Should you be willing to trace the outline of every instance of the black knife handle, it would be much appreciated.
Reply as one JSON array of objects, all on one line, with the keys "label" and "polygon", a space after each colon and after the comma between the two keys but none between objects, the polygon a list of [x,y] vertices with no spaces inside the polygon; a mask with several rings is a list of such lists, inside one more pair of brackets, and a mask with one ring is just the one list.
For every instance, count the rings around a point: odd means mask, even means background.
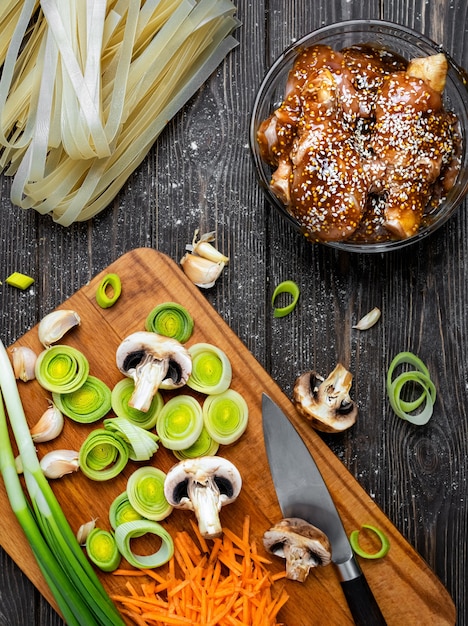
[{"label": "black knife handle", "polygon": [[375,599],[363,573],[351,580],[342,581],[341,585],[356,626],[385,626],[386,622]]}]

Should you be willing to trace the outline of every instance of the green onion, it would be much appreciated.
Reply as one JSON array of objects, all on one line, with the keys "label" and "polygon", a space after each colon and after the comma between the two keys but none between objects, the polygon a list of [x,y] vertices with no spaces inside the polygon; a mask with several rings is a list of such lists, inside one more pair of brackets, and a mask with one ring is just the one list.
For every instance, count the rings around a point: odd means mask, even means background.
[{"label": "green onion", "polygon": [[179,460],[191,459],[203,456],[215,456],[219,448],[219,443],[212,438],[205,427],[203,427],[201,434],[193,444],[187,448],[180,450],[173,450],[174,456]]},{"label": "green onion", "polygon": [[229,389],[223,393],[209,396],[205,400],[203,406],[203,416],[205,427],[212,439],[220,444],[227,445],[231,444],[238,440],[247,428],[249,412],[247,404],[244,398],[236,390]]},{"label": "green onion", "polygon": [[146,519],[157,521],[165,519],[172,511],[172,507],[168,502],[164,493],[164,485],[166,474],[161,470],[152,466],[141,467],[132,473],[127,482],[127,496],[130,503],[135,510]]},{"label": "green onion", "polygon": [[134,509],[130,503],[126,490],[113,500],[109,509],[109,520],[112,528],[115,530],[117,526],[125,522],[143,519],[143,516]]},{"label": "green onion", "polygon": [[[174,547],[172,538],[168,532],[157,522],[148,520],[136,520],[123,523],[118,526],[115,531],[115,535],[119,551],[129,564],[137,568],[147,569],[159,567],[170,560],[174,552]],[[161,540],[161,544],[159,548],[154,554],[148,555],[138,555],[133,552],[131,548],[131,543],[133,539],[141,537],[148,534],[152,534],[156,536]]]},{"label": "green onion", "polygon": [[226,354],[219,348],[213,345],[206,343],[199,343],[190,347],[188,350],[192,358],[192,372],[186,384],[191,388],[207,395],[221,393],[227,390],[231,384],[232,374],[231,364]]},{"label": "green onion", "polygon": [[[387,392],[391,406],[397,416],[416,425],[423,425],[427,423],[433,414],[433,409],[436,398],[436,388],[430,377],[429,371],[421,359],[415,355],[409,352],[401,352],[395,356],[390,365],[387,375],[386,384]],[[422,393],[413,400],[405,400],[401,397],[404,387],[409,383],[420,388]],[[405,371],[393,378],[395,369],[401,365],[410,365],[416,369],[409,371]],[[415,414],[414,411],[416,411],[424,404],[422,410]]]},{"label": "green onion", "polygon": [[186,343],[191,336],[194,328],[194,323],[193,319],[185,307],[177,303],[171,302],[167,302],[159,305],[150,312],[145,322],[145,330],[176,339],[181,343]]},{"label": "green onion", "polygon": [[164,403],[162,396],[158,391],[154,396],[147,412],[129,406],[129,401],[134,392],[135,386],[133,379],[129,378],[125,378],[118,382],[112,390],[111,397],[112,409],[118,417],[123,417],[132,423],[147,430],[153,429],[156,424],[157,417]]},{"label": "green onion", "polygon": [[162,444],[166,448],[173,450],[181,450],[189,447],[194,444],[202,432],[203,426],[203,416],[201,407],[198,401],[190,396],[182,394],[174,397],[168,400],[160,412],[157,419],[156,430]]},{"label": "green onion", "polygon": [[79,460],[80,470],[89,478],[96,481],[104,481],[113,478],[119,474],[127,464],[129,457],[129,450],[127,445],[122,438],[106,429],[96,429],[90,433],[81,446],[79,452]]},{"label": "green onion", "polygon": [[[125,626],[123,621],[84,554],[51,488],[40,467],[34,444],[31,437],[8,354],[0,341],[0,467],[10,504],[23,530],[46,581],[68,626]],[[30,497],[30,504],[26,498],[17,473],[2,397],[4,399],[14,437],[17,443],[22,462],[26,487]]]},{"label": "green onion", "polygon": [[34,283],[34,278],[24,274],[18,272],[14,272],[7,277],[5,282],[9,285],[22,290],[26,289]]},{"label": "green onion", "polygon": [[95,527],[89,534],[86,541],[86,550],[89,558],[97,567],[106,572],[111,572],[117,569],[121,560],[121,555],[118,549],[114,535],[109,531]]},{"label": "green onion", "polygon": [[104,382],[93,376],[88,376],[82,386],[74,392],[60,394],[55,392],[51,394],[55,404],[60,411],[74,421],[81,423],[92,423],[97,421],[104,417],[111,409],[111,391]]},{"label": "green onion", "polygon": [[114,417],[116,418],[109,418],[104,420],[104,428],[120,437],[127,445],[129,450],[129,459],[136,461],[142,461],[149,460],[155,453],[158,449],[158,439],[157,435],[131,423],[125,418]]},{"label": "green onion", "polygon": [[96,293],[96,301],[101,308],[108,308],[114,305],[120,296],[121,294],[121,281],[119,276],[114,273],[106,274],[99,284]]},{"label": "green onion", "polygon": [[277,318],[283,317],[287,315],[293,311],[297,304],[299,298],[300,292],[298,285],[294,282],[289,280],[281,283],[275,288],[272,298],[272,306],[275,306],[275,302],[278,295],[284,293],[288,293],[292,297],[292,301],[288,305],[284,307],[275,307],[274,309],[274,317]]},{"label": "green onion", "polygon": [[53,393],[70,393],[78,389],[83,385],[89,374],[89,363],[85,356],[77,349],[66,345],[57,345],[46,349],[41,352],[36,360],[35,371],[36,379],[43,388]]},{"label": "green onion", "polygon": [[350,536],[350,543],[354,552],[360,556],[367,559],[379,559],[385,556],[388,552],[390,548],[390,543],[386,534],[379,529],[373,526],[364,524],[362,528],[366,529],[376,535],[380,541],[381,545],[380,549],[376,552],[372,553],[366,551],[362,549],[359,543],[359,538],[360,530],[354,530]]}]

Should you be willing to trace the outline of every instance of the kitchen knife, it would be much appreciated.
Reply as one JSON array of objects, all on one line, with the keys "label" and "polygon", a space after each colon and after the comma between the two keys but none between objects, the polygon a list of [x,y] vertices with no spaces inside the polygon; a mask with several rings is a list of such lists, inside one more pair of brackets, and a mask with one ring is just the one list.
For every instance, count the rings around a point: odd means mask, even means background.
[{"label": "kitchen knife", "polygon": [[311,454],[302,439],[284,413],[267,395],[262,395],[262,415],[265,444],[273,481],[283,517],[297,517],[305,520],[322,530],[328,536],[332,549],[332,560],[338,571],[342,588],[356,626],[384,626],[386,622],[354,555],[340,517],[320,472]]}]

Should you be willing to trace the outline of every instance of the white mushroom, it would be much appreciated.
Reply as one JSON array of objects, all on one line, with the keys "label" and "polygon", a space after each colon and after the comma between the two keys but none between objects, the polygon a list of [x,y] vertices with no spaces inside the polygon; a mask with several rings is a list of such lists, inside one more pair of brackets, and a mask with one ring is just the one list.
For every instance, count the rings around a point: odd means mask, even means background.
[{"label": "white mushroom", "polygon": [[285,518],[264,533],[263,542],[266,549],[271,553],[286,559],[286,575],[288,579],[304,582],[308,575],[311,568],[328,565],[331,561],[331,547],[327,536],[319,529],[306,521],[299,518]]},{"label": "white mushroom", "polygon": [[141,331],[132,334],[125,338],[119,346],[116,353],[116,363],[119,370],[125,375],[134,379],[135,388],[129,403],[131,407],[146,412],[149,408],[153,398],[160,386],[164,385],[166,389],[174,389],[182,386],[187,382],[192,370],[192,363],[190,355],[186,348],[176,340],[153,332]]},{"label": "white mushroom", "polygon": [[353,425],[357,419],[358,411],[356,404],[350,399],[349,392],[353,378],[351,374],[342,364],[338,364],[325,380],[315,372],[311,371],[303,374],[297,378],[293,392],[293,401],[299,413],[308,419],[313,427],[319,431],[332,433],[341,432]]},{"label": "white mushroom", "polygon": [[171,468],[167,474],[164,489],[166,498],[170,504],[176,508],[193,510],[197,518],[199,529],[202,535],[207,538],[214,538],[222,535],[222,529],[219,517],[219,511],[223,506],[232,502],[236,499],[241,489],[242,481],[240,474],[236,467],[226,459],[218,456],[206,456],[193,459],[185,459]]}]

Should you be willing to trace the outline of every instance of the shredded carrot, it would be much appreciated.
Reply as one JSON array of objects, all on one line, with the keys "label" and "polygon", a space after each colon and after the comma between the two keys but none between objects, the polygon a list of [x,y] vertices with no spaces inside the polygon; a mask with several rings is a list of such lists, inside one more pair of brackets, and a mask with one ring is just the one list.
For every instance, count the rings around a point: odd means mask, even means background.
[{"label": "shredded carrot", "polygon": [[113,574],[128,577],[140,576],[145,577],[139,594],[134,583],[126,582],[128,595],[113,595],[113,599],[120,608],[121,613],[132,620],[138,626],[171,626],[187,624],[209,626],[279,626],[278,614],[289,598],[284,588],[275,588],[275,582],[284,577],[284,573],[271,575],[267,568],[269,561],[258,554],[256,542],[250,540],[250,520],[246,515],[240,537],[228,529],[224,529],[223,536],[212,541],[210,546],[200,533],[196,525],[192,525],[195,539],[186,531],[178,532],[174,538],[174,555],[171,559],[165,576],[152,570],[116,570]]}]

